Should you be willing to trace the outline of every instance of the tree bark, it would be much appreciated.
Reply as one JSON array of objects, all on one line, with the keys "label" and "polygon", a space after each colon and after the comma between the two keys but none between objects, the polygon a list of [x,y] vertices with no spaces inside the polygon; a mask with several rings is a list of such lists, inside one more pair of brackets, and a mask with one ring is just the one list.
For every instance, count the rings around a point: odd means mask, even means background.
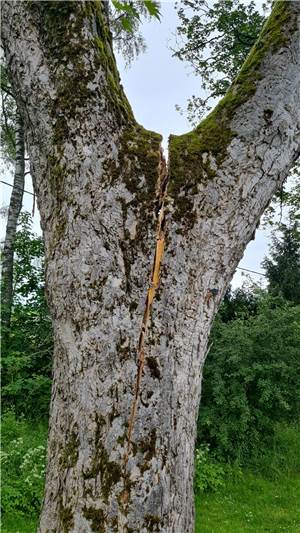
[{"label": "tree bark", "polygon": [[9,207],[5,238],[2,256],[2,271],[1,314],[2,336],[4,341],[9,332],[11,317],[13,294],[13,271],[14,249],[14,243],[16,234],[18,219],[22,207],[24,184],[25,160],[24,127],[22,117],[17,110],[16,119],[16,128],[15,137],[16,153],[14,177],[13,187]]},{"label": "tree bark", "polygon": [[7,2],[3,2],[3,38],[7,59],[24,116],[32,170],[45,239],[47,292],[54,325],[55,345],[46,488],[39,532],[192,532],[194,527],[193,494],[193,456],[202,371],[212,319],[228,284],[263,211],[299,153],[300,96],[299,91],[299,2],[278,2],[253,51],[226,96],[209,117],[194,132],[170,139],[170,160],[167,170],[160,149],[160,135],[144,130],[135,121],[119,81],[112,50],[105,2]]}]

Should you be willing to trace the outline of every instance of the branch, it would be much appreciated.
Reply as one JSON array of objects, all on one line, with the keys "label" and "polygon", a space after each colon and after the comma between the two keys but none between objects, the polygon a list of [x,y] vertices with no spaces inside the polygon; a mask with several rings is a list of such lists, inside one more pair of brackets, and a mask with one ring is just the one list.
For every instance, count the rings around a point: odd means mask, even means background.
[{"label": "branch", "polygon": [[[300,121],[300,71],[299,28],[300,2],[294,1],[286,2],[278,1],[275,5],[269,18],[237,77],[222,100],[204,121],[194,130],[182,136],[170,136],[170,181],[169,192],[174,222],[183,234],[192,233],[196,242],[195,235],[201,233],[203,239],[206,231],[203,227],[203,220],[209,220],[208,228],[214,228],[214,247],[231,251],[226,259],[235,267],[245,246],[250,239],[261,215],[276,190],[284,180],[300,151],[300,136],[297,128]],[[207,246],[212,246],[211,240],[207,235]]]}]

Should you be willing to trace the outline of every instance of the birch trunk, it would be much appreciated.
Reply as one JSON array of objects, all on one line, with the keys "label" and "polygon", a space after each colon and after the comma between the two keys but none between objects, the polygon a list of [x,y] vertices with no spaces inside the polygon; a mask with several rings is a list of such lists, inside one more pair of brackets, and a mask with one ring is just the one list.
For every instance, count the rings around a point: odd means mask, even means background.
[{"label": "birch trunk", "polygon": [[2,254],[2,269],[1,314],[1,320],[3,336],[6,337],[10,327],[13,293],[13,274],[14,244],[18,220],[19,215],[22,207],[24,184],[25,160],[24,130],[23,119],[17,110],[16,121],[16,130],[15,135],[16,153],[14,179],[12,192],[10,200],[5,238]]},{"label": "birch trunk", "polygon": [[3,2],[3,36],[7,59],[24,114],[33,175],[45,239],[47,292],[55,331],[54,375],[50,419],[47,478],[39,532],[138,532],[191,533],[194,527],[193,494],[193,455],[202,371],[212,319],[226,288],[263,211],[299,153],[300,94],[299,2],[278,2],[252,53],[223,101],[194,132],[170,139],[170,160],[167,170],[160,149],[160,135],[145,130],[135,122],[119,81],[112,50],[104,2],[10,2]]}]

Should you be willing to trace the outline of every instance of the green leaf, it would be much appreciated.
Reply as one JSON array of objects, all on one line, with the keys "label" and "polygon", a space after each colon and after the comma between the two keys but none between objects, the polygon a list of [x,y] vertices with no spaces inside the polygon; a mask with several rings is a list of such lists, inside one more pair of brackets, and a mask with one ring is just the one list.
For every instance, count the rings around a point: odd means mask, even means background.
[{"label": "green leaf", "polygon": [[144,0],[145,7],[146,7],[150,15],[160,20],[160,13],[158,4],[152,0]]},{"label": "green leaf", "polygon": [[123,17],[121,20],[122,25],[125,30],[129,32],[132,32],[132,23],[129,19],[128,17]]},{"label": "green leaf", "polygon": [[112,3],[116,10],[121,11],[124,9],[124,5],[123,3],[116,0],[112,0]]}]

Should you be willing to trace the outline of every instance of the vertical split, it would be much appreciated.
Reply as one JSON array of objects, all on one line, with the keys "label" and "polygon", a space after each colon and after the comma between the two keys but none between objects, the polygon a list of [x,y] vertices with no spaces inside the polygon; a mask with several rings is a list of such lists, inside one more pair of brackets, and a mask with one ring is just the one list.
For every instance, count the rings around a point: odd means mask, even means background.
[{"label": "vertical split", "polygon": [[139,399],[141,392],[141,385],[145,361],[145,344],[147,332],[151,316],[152,304],[159,285],[161,267],[165,244],[165,237],[166,215],[164,206],[169,178],[168,168],[161,147],[160,152],[159,172],[156,203],[155,208],[157,219],[156,244],[149,289],[148,287],[145,303],[145,307],[139,337],[137,351],[137,370],[134,394],[128,426],[127,439],[127,448],[124,460],[125,471],[132,445],[132,436],[138,408]]}]

